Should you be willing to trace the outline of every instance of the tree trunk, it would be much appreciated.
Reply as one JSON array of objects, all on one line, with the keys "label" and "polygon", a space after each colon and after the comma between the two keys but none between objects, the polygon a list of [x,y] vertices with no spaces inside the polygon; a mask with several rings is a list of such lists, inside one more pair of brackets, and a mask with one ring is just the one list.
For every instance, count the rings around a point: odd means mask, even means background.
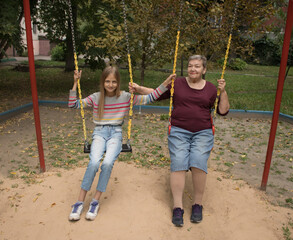
[{"label": "tree trunk", "polygon": [[4,54],[4,56],[6,56],[6,52],[9,46],[10,46],[9,42],[6,42],[6,45],[5,45],[3,50]]},{"label": "tree trunk", "polygon": [[184,76],[184,57],[185,56],[181,55],[181,76]]},{"label": "tree trunk", "polygon": [[6,44],[7,40],[6,35],[5,36],[2,40],[1,39],[0,46],[1,52],[2,50]]},{"label": "tree trunk", "polygon": [[146,55],[144,52],[142,55],[141,69],[140,80],[141,80],[140,85],[143,86],[144,86],[144,82],[145,68]]},{"label": "tree trunk", "polygon": [[7,42],[9,42],[5,39],[2,39],[0,45],[0,59],[1,59],[6,55],[5,52],[6,52],[5,47],[7,46]]},{"label": "tree trunk", "polygon": [[71,34],[72,33],[68,32],[66,38],[66,50],[67,48],[65,59],[65,71],[69,72],[74,70],[75,69],[74,62],[73,46]]}]

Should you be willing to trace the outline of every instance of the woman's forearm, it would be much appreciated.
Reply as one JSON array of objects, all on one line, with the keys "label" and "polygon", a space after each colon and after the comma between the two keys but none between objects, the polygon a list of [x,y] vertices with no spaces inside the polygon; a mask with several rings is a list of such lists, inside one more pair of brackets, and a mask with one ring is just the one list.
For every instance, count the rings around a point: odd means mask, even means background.
[{"label": "woman's forearm", "polygon": [[[141,95],[146,95],[150,94],[155,90],[152,88],[145,87],[143,86],[139,86],[138,84],[134,83],[129,83],[129,90],[131,93],[135,93],[135,92]],[[177,74],[172,74],[164,81],[163,81],[162,85],[166,88],[172,81],[173,78],[175,81],[176,75]]]},{"label": "woman's forearm", "polygon": [[221,99],[219,103],[219,107],[218,108],[220,113],[223,114],[227,113],[229,111],[230,107],[228,96],[226,91],[222,91],[220,97]]}]

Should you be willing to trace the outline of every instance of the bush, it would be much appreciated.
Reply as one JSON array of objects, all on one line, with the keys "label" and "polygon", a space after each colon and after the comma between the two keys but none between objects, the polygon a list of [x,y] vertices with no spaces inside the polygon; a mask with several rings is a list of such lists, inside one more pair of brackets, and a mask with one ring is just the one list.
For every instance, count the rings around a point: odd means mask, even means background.
[{"label": "bush", "polygon": [[51,52],[51,60],[56,61],[65,61],[65,52],[62,46],[58,45],[52,49]]},{"label": "bush", "polygon": [[[227,68],[229,68],[233,70],[244,70],[246,68],[247,64],[245,61],[239,58],[234,58],[230,60],[228,60],[227,64]],[[224,58],[220,58],[222,59],[217,60],[217,64],[221,67],[223,67],[224,62]]]},{"label": "bush", "polygon": [[255,41],[253,45],[255,49],[254,51],[255,55],[255,62],[259,62],[259,64],[264,65],[278,65],[280,62],[282,49],[279,42],[278,42],[276,37],[274,40],[269,38],[268,36],[265,36],[260,39]]},{"label": "bush", "polygon": [[28,57],[28,52],[29,51],[25,50],[21,52],[19,52],[19,56],[24,57]]},{"label": "bush", "polygon": [[219,67],[222,67],[224,63],[224,58],[221,58],[217,60],[216,63]]},{"label": "bush", "polygon": [[234,58],[236,59],[232,59],[229,63],[228,66],[233,70],[244,70],[246,68],[247,64],[245,61],[239,58]]}]

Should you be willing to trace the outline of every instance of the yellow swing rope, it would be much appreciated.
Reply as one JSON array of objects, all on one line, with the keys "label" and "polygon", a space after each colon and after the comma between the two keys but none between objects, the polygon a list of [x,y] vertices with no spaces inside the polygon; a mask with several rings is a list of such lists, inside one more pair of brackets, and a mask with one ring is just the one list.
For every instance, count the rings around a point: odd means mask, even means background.
[{"label": "yellow swing rope", "polygon": [[[232,22],[229,36],[228,40],[227,47],[224,60],[222,71],[221,78],[222,80],[224,77],[224,75],[227,63],[229,52],[230,47],[232,38],[232,34],[236,17],[237,10],[238,6],[238,0],[236,0],[234,10],[233,18]],[[218,87],[217,91],[217,95],[214,106],[214,119],[215,121],[217,111],[218,103],[220,94],[220,90]]]},{"label": "yellow swing rope", "polygon": [[[176,40],[175,50],[174,57],[173,70],[173,74],[177,73],[176,72],[177,59],[180,34],[181,21],[183,5],[183,0],[182,0],[180,4],[180,10],[179,17],[178,28]],[[171,126],[171,118],[173,102],[174,88],[174,78],[172,78],[171,85],[170,94],[170,98],[169,115],[169,126]]]},{"label": "yellow swing rope", "polygon": [[[125,29],[125,34],[127,47],[127,51],[128,63],[129,72],[131,87],[133,83],[133,76],[132,71],[131,58],[129,44],[128,32],[126,14],[126,7],[125,2],[126,1],[122,0],[123,8],[123,13]],[[135,94],[131,93],[130,103],[129,116],[128,125],[127,142],[130,143],[131,133],[132,120],[133,112],[133,101],[134,95]]]},{"label": "yellow swing rope", "polygon": [[[134,95],[135,94],[131,93],[130,104],[129,114],[128,129],[128,133],[127,137],[128,143],[129,143],[131,135],[132,118],[133,114],[133,99]],[[131,65],[131,57],[129,53],[128,52],[128,57],[129,71],[131,86],[133,83],[132,67]]]},{"label": "yellow swing rope", "polygon": [[[73,19],[72,12],[72,8],[71,1],[69,0],[68,2],[69,8],[71,28],[72,38],[73,46],[74,58],[75,70],[78,71],[78,63],[76,51],[75,41],[74,30]],[[84,111],[82,101],[82,97],[80,83],[80,79],[78,79],[77,82],[78,90],[79,100],[81,112],[82,119],[83,125],[84,141],[87,142],[87,135],[85,122]]]},{"label": "yellow swing rope", "polygon": [[[87,136],[85,120],[84,111],[82,101],[82,96],[81,91],[80,80],[79,78],[77,82],[78,90],[79,100],[81,113],[83,126],[84,140],[87,141]],[[74,58],[75,66],[75,70],[78,71],[78,65],[77,56],[75,52],[74,53]]]},{"label": "yellow swing rope", "polygon": [[[180,34],[180,30],[178,30],[177,33],[176,43],[175,50],[174,58],[173,69],[173,74],[177,73],[176,72],[176,68],[177,60],[178,49]],[[172,78],[171,85],[170,94],[170,98],[169,115],[169,119],[171,119],[172,108],[173,102],[174,86],[174,78]]]}]

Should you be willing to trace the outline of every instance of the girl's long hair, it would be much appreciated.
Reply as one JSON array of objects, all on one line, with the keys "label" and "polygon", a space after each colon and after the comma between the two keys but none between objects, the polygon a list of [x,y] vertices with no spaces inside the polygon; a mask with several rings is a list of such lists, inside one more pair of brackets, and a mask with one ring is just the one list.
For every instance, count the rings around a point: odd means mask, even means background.
[{"label": "girl's long hair", "polygon": [[115,91],[116,98],[120,96],[120,74],[117,66],[107,66],[103,71],[100,78],[100,94],[98,110],[98,118],[101,119],[103,118],[104,112],[104,107],[106,91],[104,87],[104,84],[107,77],[112,73],[113,73],[117,81],[117,87]]}]

